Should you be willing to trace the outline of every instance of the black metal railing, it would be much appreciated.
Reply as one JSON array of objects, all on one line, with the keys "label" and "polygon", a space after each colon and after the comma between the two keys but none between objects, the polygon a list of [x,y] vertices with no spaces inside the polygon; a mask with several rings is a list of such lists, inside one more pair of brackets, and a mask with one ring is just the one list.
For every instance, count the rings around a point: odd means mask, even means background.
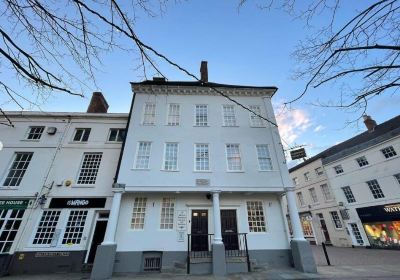
[{"label": "black metal railing", "polygon": [[[190,274],[190,266],[191,260],[204,258],[212,258],[212,242],[215,234],[188,234],[187,245],[187,273]],[[225,256],[228,258],[236,257],[241,258],[245,258],[247,265],[248,270],[250,273],[250,261],[247,243],[247,233],[222,233],[223,242],[225,247]]]}]

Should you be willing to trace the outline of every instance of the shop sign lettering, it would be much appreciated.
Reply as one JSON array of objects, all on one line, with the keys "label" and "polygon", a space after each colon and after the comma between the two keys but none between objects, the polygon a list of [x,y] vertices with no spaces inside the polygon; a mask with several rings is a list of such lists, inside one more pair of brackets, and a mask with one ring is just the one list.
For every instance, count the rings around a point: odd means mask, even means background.
[{"label": "shop sign lettering", "polygon": [[0,209],[26,209],[29,203],[29,200],[0,200]]},{"label": "shop sign lettering", "polygon": [[51,202],[50,203],[49,208],[105,208],[106,198],[93,198],[79,197],[77,198],[52,198]]},{"label": "shop sign lettering", "polygon": [[68,252],[37,252],[35,255],[36,258],[43,257],[67,257],[71,254]]},{"label": "shop sign lettering", "polygon": [[67,201],[67,205],[70,206],[87,206],[89,204],[89,200],[84,200],[74,199],[76,200],[71,200]]},{"label": "shop sign lettering", "polygon": [[385,212],[389,213],[393,213],[400,212],[400,204],[396,204],[392,205],[385,205],[384,208]]}]

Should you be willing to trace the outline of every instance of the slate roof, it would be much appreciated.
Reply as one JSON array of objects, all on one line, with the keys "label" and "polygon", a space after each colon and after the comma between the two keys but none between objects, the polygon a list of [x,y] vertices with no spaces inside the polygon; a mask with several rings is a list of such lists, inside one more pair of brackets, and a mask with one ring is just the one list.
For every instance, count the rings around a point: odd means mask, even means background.
[{"label": "slate roof", "polygon": [[305,161],[289,169],[289,173],[290,173],[320,158],[322,159],[323,164],[327,164],[347,156],[368,148],[377,144],[400,135],[400,115],[399,115],[383,123],[376,126],[374,131],[370,132],[366,131],[351,138],[343,142],[329,148],[325,150]]}]

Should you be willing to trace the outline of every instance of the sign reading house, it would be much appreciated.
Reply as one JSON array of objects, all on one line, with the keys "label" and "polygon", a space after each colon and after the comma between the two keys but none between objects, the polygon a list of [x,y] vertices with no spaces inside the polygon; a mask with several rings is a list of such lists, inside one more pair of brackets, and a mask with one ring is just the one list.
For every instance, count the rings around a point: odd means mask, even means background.
[{"label": "sign reading house", "polygon": [[52,198],[49,208],[105,208],[106,198]]},{"label": "sign reading house", "polygon": [[0,209],[26,209],[29,203],[29,200],[0,200]]}]

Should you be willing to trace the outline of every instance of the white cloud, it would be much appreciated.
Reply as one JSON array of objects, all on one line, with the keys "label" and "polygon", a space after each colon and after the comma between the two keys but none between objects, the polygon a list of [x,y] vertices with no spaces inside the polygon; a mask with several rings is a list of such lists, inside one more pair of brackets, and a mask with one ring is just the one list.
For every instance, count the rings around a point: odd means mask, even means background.
[{"label": "white cloud", "polygon": [[321,125],[317,125],[319,126],[315,127],[313,131],[316,132],[323,131],[321,130],[325,129],[325,127]]},{"label": "white cloud", "polygon": [[280,134],[283,139],[286,146],[286,142],[290,145],[294,143],[302,134],[306,132],[308,128],[312,125],[311,119],[305,111],[300,109],[292,110],[276,115],[276,117]]}]

